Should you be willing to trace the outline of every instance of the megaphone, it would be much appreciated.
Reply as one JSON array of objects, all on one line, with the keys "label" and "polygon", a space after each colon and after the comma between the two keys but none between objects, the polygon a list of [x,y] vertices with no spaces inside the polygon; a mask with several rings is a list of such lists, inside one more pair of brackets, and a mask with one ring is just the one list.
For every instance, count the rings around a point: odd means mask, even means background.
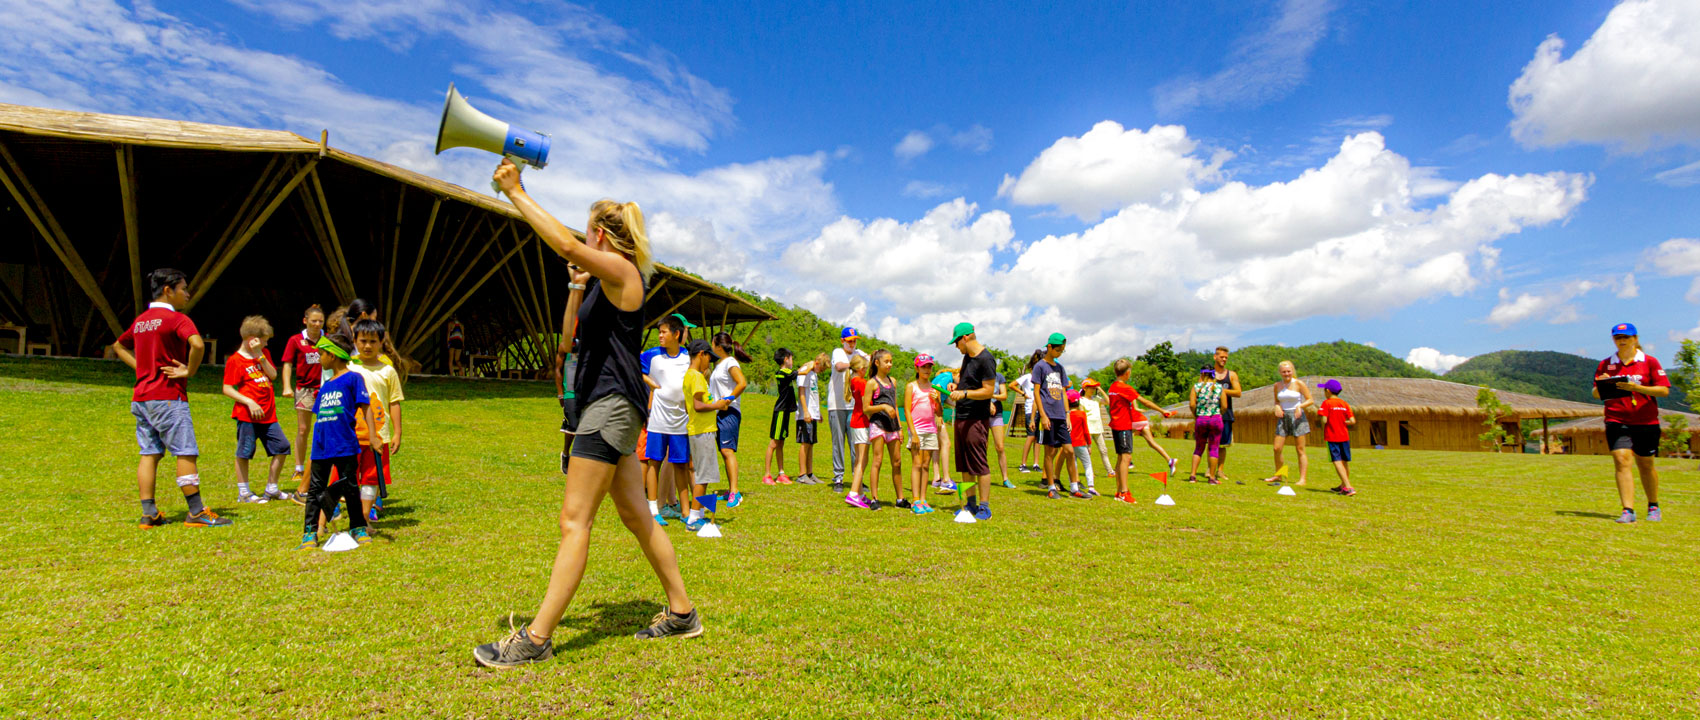
[{"label": "megaphone", "polygon": [[435,150],[436,155],[453,147],[472,147],[505,156],[520,166],[529,165],[540,169],[546,166],[551,142],[549,136],[505,123],[474,108],[456,89],[452,82],[447,92]]}]

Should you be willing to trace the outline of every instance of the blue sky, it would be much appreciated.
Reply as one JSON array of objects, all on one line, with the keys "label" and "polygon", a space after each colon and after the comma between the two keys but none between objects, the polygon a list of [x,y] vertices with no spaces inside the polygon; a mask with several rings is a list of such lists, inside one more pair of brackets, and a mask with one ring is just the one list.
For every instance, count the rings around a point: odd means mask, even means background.
[{"label": "blue sky", "polygon": [[772,296],[916,348],[940,352],[955,321],[972,318],[988,343],[1021,352],[1055,329],[1070,335],[1073,361],[1095,366],[1167,339],[1184,346],[1361,340],[1435,369],[1503,347],[1606,354],[1609,324],[1636,321],[1647,344],[1668,355],[1680,337],[1700,337],[1700,232],[1693,209],[1700,186],[1700,11],[1693,2],[1348,2],[1307,0],[1225,3],[930,5],[864,3],[849,9],[776,2],[729,10],[724,3],[630,2],[612,6],[436,0],[238,0],[230,3],[0,2],[0,101],[286,129],[310,136],[329,128],[333,144],[481,189],[493,161],[471,150],[429,154],[443,91],[452,79],[483,110],[556,136],[551,166],[527,179],[536,194],[574,227],[591,200],[609,195],[644,205],[660,260]]}]

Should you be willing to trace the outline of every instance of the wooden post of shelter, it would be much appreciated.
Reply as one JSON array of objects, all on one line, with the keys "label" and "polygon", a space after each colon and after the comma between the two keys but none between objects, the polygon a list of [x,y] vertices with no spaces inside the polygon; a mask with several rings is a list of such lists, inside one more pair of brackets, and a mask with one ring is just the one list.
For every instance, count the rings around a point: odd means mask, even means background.
[{"label": "wooden post of shelter", "polygon": [[92,303],[101,312],[115,338],[120,333],[122,326],[100,288],[67,235],[4,143],[0,143],[0,158],[6,167],[0,170],[0,180],[68,272],[81,287]]},{"label": "wooden post of shelter", "polygon": [[755,324],[747,334],[741,344],[747,347],[754,335],[765,322],[765,318],[757,320]]},{"label": "wooden post of shelter", "polygon": [[128,258],[131,278],[133,309],[138,316],[146,307],[146,300],[142,285],[142,274],[139,249],[139,226],[133,146],[120,144],[115,147]]},{"label": "wooden post of shelter", "polygon": [[217,259],[204,277],[191,278],[195,291],[183,311],[191,309],[200,298],[204,297],[235,258],[247,245],[275,212],[316,166],[318,159],[314,158],[303,165],[274,196]]}]

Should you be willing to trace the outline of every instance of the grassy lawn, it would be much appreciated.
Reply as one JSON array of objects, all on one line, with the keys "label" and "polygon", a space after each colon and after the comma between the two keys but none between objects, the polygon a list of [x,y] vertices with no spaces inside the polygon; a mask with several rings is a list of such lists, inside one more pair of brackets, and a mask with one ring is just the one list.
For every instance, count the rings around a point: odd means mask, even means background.
[{"label": "grassy lawn", "polygon": [[[708,633],[698,640],[640,643],[629,638],[661,605],[661,589],[609,504],[598,519],[587,578],[556,635],[555,661],[501,673],[474,667],[470,648],[504,636],[508,614],[535,611],[555,551],[560,494],[558,408],[542,384],[417,379],[410,386],[392,506],[370,547],[344,555],[296,551],[301,511],[295,504],[236,505],[231,464],[235,430],[214,369],[202,370],[192,393],[209,504],[237,522],[228,529],[135,528],[134,443],[126,368],[112,362],[0,359],[1,487],[12,511],[0,528],[0,715],[24,717],[638,717],[1687,717],[1700,702],[1700,531],[1695,462],[1661,461],[1667,521],[1618,527],[1608,458],[1357,450],[1355,498],[1334,497],[1326,452],[1311,451],[1312,481],[1293,498],[1260,485],[1171,485],[1178,507],[1155,507],[1156,483],[1136,481],[1140,504],[1045,499],[1026,474],[994,495],[994,520],[966,527],[949,521],[956,502],[939,495],[939,514],[851,510],[824,487],[760,485],[768,398],[745,399],[743,507],[723,514],[725,538],[705,541],[669,527]],[[1248,481],[1272,469],[1267,446],[1237,446],[1227,471]],[[165,478],[158,494],[167,517],[182,518],[184,506]],[[1157,456],[1141,448],[1135,469],[1157,470]],[[1178,458],[1191,446],[1164,441]]]}]

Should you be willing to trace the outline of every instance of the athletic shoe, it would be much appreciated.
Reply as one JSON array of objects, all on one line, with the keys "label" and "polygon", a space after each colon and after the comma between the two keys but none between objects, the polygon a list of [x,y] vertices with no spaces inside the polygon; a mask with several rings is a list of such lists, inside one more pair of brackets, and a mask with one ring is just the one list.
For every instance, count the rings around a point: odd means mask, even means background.
[{"label": "athletic shoe", "polygon": [[762,484],[771,486],[775,484],[775,480],[774,476],[770,475],[765,475],[762,479]]},{"label": "athletic shoe", "polygon": [[298,488],[306,475],[306,470],[298,470],[293,473],[291,481],[295,484]]},{"label": "athletic shoe", "polygon": [[847,491],[847,486],[840,480],[835,480],[831,485],[832,490],[836,493],[843,493]]},{"label": "athletic shoe", "polygon": [[667,521],[661,514],[657,514],[653,516],[653,517],[657,525],[664,527],[668,525]]},{"label": "athletic shoe", "polygon": [[1047,497],[1050,499],[1058,499],[1059,495],[1056,489],[1053,487],[1048,490]]},{"label": "athletic shoe", "polygon": [[1218,485],[1222,484],[1220,480],[1216,478],[1210,478],[1207,482],[1207,484],[1212,485]]},{"label": "athletic shoe", "polygon": [[497,642],[476,647],[474,651],[475,662],[481,666],[493,668],[508,668],[530,663],[545,661],[553,657],[552,643],[547,641],[540,646],[532,642],[527,628],[514,628],[511,614],[509,620],[511,634],[506,638]]},{"label": "athletic shoe", "polygon": [[1071,496],[1075,498],[1084,499],[1088,499],[1091,497],[1086,492],[1077,489],[1071,492]]},{"label": "athletic shoe", "polygon": [[882,508],[883,504],[876,498],[868,498],[867,503],[867,509],[876,511]]},{"label": "athletic shoe", "polygon": [[371,544],[372,540],[365,527],[358,527],[350,531],[350,535],[361,545]]},{"label": "athletic shoe", "polygon": [[782,472],[776,477],[776,482],[780,485],[789,485],[793,484],[793,480],[784,473]]},{"label": "athletic shoe", "polygon": [[270,500],[275,500],[284,501],[293,499],[291,493],[280,490],[267,490],[263,496]]},{"label": "athletic shoe", "polygon": [[991,517],[991,512],[989,508],[989,504],[983,503],[978,506],[974,514],[974,515],[977,520],[989,520]]},{"label": "athletic shoe", "polygon": [[931,512],[931,508],[924,502],[912,504],[910,508],[915,515],[922,515]]},{"label": "athletic shoe", "polygon": [[1662,521],[1662,517],[1661,508],[1657,506],[1651,506],[1647,511],[1646,520],[1652,522]]},{"label": "athletic shoe", "polygon": [[1196,475],[1189,475],[1185,480],[1185,482],[1192,483],[1196,482]]},{"label": "athletic shoe", "polygon": [[846,495],[843,501],[850,506],[862,509],[870,509],[868,501],[864,496],[858,495]]},{"label": "athletic shoe", "polygon": [[1006,479],[1002,482],[1003,487],[1007,488],[1012,489],[1016,487],[1014,483]]},{"label": "athletic shoe", "polygon": [[685,526],[690,532],[696,532],[702,528],[708,521],[702,517],[694,520],[686,519]]},{"label": "athletic shoe", "polygon": [[315,533],[305,533],[302,538],[301,542],[297,547],[298,550],[308,550],[317,548],[317,538]]},{"label": "athletic shoe", "polygon": [[1129,504],[1137,504],[1137,500],[1131,494],[1131,492],[1126,492],[1124,493],[1120,493],[1115,496],[1115,499]]},{"label": "athletic shoe", "polygon": [[635,639],[659,639],[669,637],[693,638],[701,635],[704,631],[700,618],[700,614],[693,608],[692,612],[682,615],[667,610],[657,616],[650,626],[634,634]]},{"label": "athletic shoe", "polygon": [[1351,496],[1355,496],[1356,492],[1354,488],[1347,488],[1339,492],[1340,495],[1349,497]]},{"label": "athletic shoe", "polygon": [[733,493],[727,499],[727,508],[738,508],[742,503],[744,497],[741,492]]},{"label": "athletic shoe", "polygon": [[368,522],[376,522],[378,519],[378,509],[375,504],[367,513],[367,518]]},{"label": "athletic shoe", "polygon": [[219,516],[209,508],[204,508],[201,513],[189,515],[184,522],[187,527],[219,527],[231,525],[233,521]]},{"label": "athletic shoe", "polygon": [[306,506],[306,497],[305,493],[285,493],[289,496],[288,499],[299,506]]},{"label": "athletic shoe", "polygon": [[1626,524],[1633,523],[1637,520],[1634,511],[1630,509],[1624,509],[1621,515],[1617,518],[1616,522]]},{"label": "athletic shoe", "polygon": [[143,516],[139,521],[139,528],[144,529],[149,529],[162,526],[168,524],[162,513],[157,512],[151,516]]},{"label": "athletic shoe", "polygon": [[239,495],[238,500],[239,503],[250,504],[265,504],[269,500],[265,497],[250,493]]},{"label": "athletic shoe", "polygon": [[912,503],[907,499],[901,498],[894,503],[895,507],[902,509],[908,509],[912,507]]},{"label": "athletic shoe", "polygon": [[1101,494],[1093,488],[1089,486],[1086,491],[1088,495],[1092,497],[1097,497]]},{"label": "athletic shoe", "polygon": [[1171,476],[1176,472],[1177,464],[1177,460],[1171,457],[1168,461],[1168,471]]},{"label": "athletic shoe", "polygon": [[946,480],[941,482],[940,490],[947,493],[956,492],[957,488],[957,484],[955,482]]},{"label": "athletic shoe", "polygon": [[670,519],[684,519],[679,507],[677,504],[667,504],[662,506],[661,511],[661,516]]}]

